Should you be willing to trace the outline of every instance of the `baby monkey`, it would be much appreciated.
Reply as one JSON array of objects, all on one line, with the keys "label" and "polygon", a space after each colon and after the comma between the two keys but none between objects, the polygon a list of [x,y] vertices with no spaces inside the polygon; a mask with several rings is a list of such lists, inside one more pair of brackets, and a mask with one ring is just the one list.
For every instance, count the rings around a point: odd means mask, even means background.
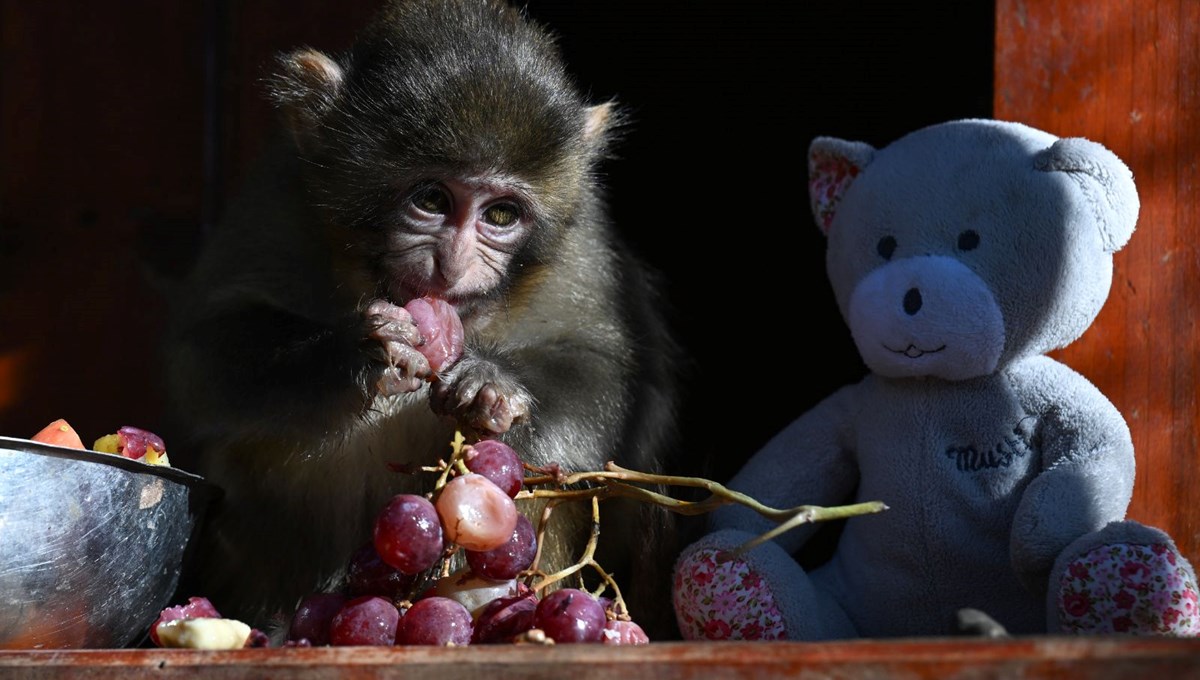
[{"label": "baby monkey", "polygon": [[[614,103],[589,104],[568,76],[552,33],[500,0],[401,0],[387,4],[345,55],[302,49],[280,56],[268,93],[282,114],[283,130],[210,240],[175,307],[166,349],[174,459],[224,488],[224,500],[209,514],[188,587],[212,600],[223,614],[266,628],[287,618],[304,595],[336,585],[353,551],[369,539],[375,516],[395,493],[428,491],[432,480],[394,472],[394,464],[431,465],[449,456],[454,430],[506,440],[532,465],[558,464],[565,470],[599,470],[608,459],[639,471],[664,472],[675,432],[677,347],[666,323],[655,277],[622,242],[608,219],[597,171],[622,120]],[[617,578],[634,617],[653,637],[675,637],[668,577],[677,546],[672,515],[649,504],[604,500],[598,561]],[[422,340],[403,304],[425,295],[451,302],[466,328],[462,360],[436,376],[414,344]],[[542,548],[546,571],[575,563],[590,530],[590,505],[570,502],[556,510]]]}]

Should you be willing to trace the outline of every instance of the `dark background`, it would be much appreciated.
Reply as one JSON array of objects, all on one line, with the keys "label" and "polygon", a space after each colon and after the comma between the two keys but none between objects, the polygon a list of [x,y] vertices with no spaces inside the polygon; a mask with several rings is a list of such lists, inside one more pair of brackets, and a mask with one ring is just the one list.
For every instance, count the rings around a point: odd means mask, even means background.
[{"label": "dark background", "polygon": [[606,172],[615,220],[622,232],[666,278],[680,336],[693,361],[681,432],[686,455],[710,459],[707,474],[722,481],[779,429],[835,389],[866,374],[838,311],[824,272],[824,238],[810,214],[807,192],[806,150],[813,136],[828,135],[883,145],[909,131],[941,120],[992,115],[993,2],[614,2],[530,2],[530,13],[557,30],[569,65],[580,83],[599,99],[614,97],[632,110],[633,122]]},{"label": "dark background", "polygon": [[[824,275],[824,241],[809,212],[805,152],[814,135],[831,135],[883,145],[911,130],[948,119],[992,114],[994,8],[992,1],[898,2],[714,2],[599,0],[529,1],[528,12],[558,33],[571,73],[596,102],[617,99],[633,116],[614,159],[604,167],[614,220],[636,250],[665,275],[678,337],[691,358],[680,443],[689,460],[712,460],[705,473],[722,482],[775,432],[827,394],[864,373]],[[183,275],[207,224],[217,219],[274,120],[259,82],[273,53],[302,45],[333,51],[344,49],[379,1],[272,0],[165,3],[149,0],[38,3],[0,0],[0,374],[0,433],[27,437],[59,416],[75,424],[86,444],[126,423],[154,430],[163,426],[154,351],[165,313],[165,291]]]}]

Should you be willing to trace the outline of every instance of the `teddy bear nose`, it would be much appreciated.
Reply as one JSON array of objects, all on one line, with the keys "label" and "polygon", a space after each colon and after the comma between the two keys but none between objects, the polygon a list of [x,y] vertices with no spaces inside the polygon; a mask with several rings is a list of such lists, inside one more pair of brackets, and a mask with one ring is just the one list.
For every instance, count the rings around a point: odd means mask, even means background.
[{"label": "teddy bear nose", "polygon": [[919,289],[915,288],[911,288],[906,293],[903,300],[903,307],[906,313],[911,316],[916,314],[921,309],[922,303],[922,299]]}]

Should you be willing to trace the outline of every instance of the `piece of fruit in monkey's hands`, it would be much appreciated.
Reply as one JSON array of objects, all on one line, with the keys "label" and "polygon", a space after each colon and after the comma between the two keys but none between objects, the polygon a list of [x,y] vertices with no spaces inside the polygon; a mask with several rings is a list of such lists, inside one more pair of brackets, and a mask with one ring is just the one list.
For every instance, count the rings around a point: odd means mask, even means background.
[{"label": "piece of fruit in monkey's hands", "polygon": [[385,367],[376,385],[378,392],[388,396],[418,390],[425,381],[436,381],[438,372],[454,364],[462,356],[464,335],[463,327],[455,309],[444,300],[427,296],[411,300],[403,307],[386,300],[374,300],[363,310],[369,327],[368,338],[380,344],[381,360]]},{"label": "piece of fruit in monkey's hands", "polygon": [[420,334],[422,342],[415,347],[427,360],[431,369],[435,375],[443,369],[453,365],[463,355],[464,329],[456,310],[452,305],[443,299],[426,296],[411,300],[404,307],[410,314]]}]

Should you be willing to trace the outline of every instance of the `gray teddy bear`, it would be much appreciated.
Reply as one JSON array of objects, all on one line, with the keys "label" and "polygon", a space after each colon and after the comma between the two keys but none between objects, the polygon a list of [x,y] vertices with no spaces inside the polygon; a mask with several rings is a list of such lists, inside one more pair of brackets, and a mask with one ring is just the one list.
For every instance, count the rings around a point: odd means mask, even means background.
[{"label": "gray teddy bear", "polygon": [[781,431],[748,461],[728,485],[774,508],[880,500],[888,510],[847,519],[830,560],[806,573],[793,558],[817,527],[802,525],[737,556],[728,552],[776,525],[743,505],[724,506],[711,515],[711,532],[681,553],[675,571],[674,606],[684,639],[831,639],[959,633],[962,612],[980,611],[1010,634],[1119,632],[1174,635],[1200,634],[1195,571],[1164,532],[1125,518],[1136,474],[1132,438],[1122,414],[1089,380],[1046,354],[1073,342],[1089,328],[1109,296],[1114,254],[1133,234],[1140,204],[1131,172],[1113,152],[1085,138],[1061,138],[1016,122],[970,119],[931,125],[878,149],[864,143],[819,136],[809,148],[809,192],[814,216],[827,237],[826,273],[869,375],[833,393]]}]

